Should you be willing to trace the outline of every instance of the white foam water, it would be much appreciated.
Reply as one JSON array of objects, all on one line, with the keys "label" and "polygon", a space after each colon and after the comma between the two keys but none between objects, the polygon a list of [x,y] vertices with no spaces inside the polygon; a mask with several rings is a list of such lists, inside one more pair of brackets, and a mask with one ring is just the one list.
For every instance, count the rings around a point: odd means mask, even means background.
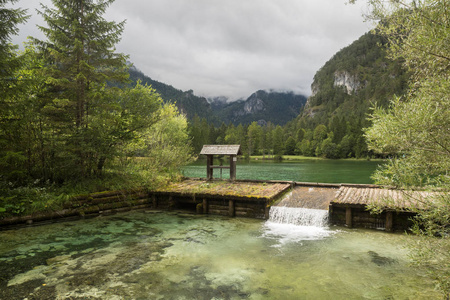
[{"label": "white foam water", "polygon": [[277,247],[289,242],[299,242],[305,240],[315,240],[325,238],[333,233],[327,228],[328,211],[324,210],[278,206],[273,206],[270,208],[269,219],[265,224],[263,236],[276,239],[280,242]]},{"label": "white foam water", "polygon": [[328,216],[328,211],[326,210],[299,208],[272,206],[270,209],[269,217],[269,221],[276,223],[297,225],[304,226],[310,226],[323,227],[327,226]]}]

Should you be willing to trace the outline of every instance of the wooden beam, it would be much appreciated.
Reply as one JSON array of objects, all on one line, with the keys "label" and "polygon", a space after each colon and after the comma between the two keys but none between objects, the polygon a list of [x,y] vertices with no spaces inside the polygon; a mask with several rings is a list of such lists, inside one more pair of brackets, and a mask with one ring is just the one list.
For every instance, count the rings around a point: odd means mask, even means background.
[{"label": "wooden beam", "polygon": [[208,201],[205,197],[203,200],[203,212],[204,214],[208,214]]},{"label": "wooden beam", "polygon": [[153,209],[156,209],[158,205],[156,195],[154,194],[152,194],[152,205]]},{"label": "wooden beam", "polygon": [[212,180],[213,178],[213,155],[207,155],[207,180]]},{"label": "wooden beam", "polygon": [[351,207],[346,207],[346,224],[348,228],[352,228],[352,211]]},{"label": "wooden beam", "polygon": [[229,215],[230,217],[234,217],[235,215],[235,201],[233,200],[229,200]]},{"label": "wooden beam", "polygon": [[270,207],[266,202],[265,209],[265,219],[268,220],[270,216]]},{"label": "wooden beam", "polygon": [[230,155],[230,180],[234,181],[236,178],[236,163],[237,157],[232,155]]},{"label": "wooden beam", "polygon": [[385,230],[389,232],[391,232],[393,229],[393,213],[392,211],[388,211],[387,210],[386,215]]}]

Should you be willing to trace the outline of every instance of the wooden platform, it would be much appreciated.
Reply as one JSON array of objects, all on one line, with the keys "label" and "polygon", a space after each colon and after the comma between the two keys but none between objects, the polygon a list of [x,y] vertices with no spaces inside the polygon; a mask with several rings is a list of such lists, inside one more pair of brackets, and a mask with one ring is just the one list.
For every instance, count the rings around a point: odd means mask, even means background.
[{"label": "wooden platform", "polygon": [[342,186],[337,192],[335,198],[332,203],[338,204],[361,205],[378,205],[390,209],[403,210],[420,209],[424,208],[423,204],[429,197],[433,196],[433,193],[421,191],[412,191],[389,189],[378,187],[374,187],[370,188],[366,187],[358,187]]},{"label": "wooden platform", "polygon": [[[359,186],[348,186],[342,185],[336,193],[335,199],[331,200],[329,209],[330,223],[343,226],[351,227],[379,229],[383,229],[387,231],[403,231],[407,230],[412,226],[412,222],[411,218],[415,216],[416,209],[425,209],[424,204],[431,200],[435,193],[422,191],[414,191],[391,189],[374,186],[370,187]],[[376,214],[367,209],[371,206],[376,206],[380,208],[380,213]]]}]

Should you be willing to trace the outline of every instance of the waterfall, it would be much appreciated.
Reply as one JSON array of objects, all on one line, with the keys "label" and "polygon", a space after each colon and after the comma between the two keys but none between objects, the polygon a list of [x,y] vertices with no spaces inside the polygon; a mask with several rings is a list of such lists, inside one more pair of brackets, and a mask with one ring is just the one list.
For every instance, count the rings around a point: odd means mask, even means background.
[{"label": "waterfall", "polygon": [[305,226],[326,227],[328,219],[328,210],[312,209],[297,207],[271,206],[269,216],[269,221],[271,222],[283,224],[289,224],[301,226]]},{"label": "waterfall", "polygon": [[326,238],[334,232],[327,227],[328,211],[326,210],[294,207],[278,206],[271,206],[269,214],[269,219],[265,222],[263,236],[264,237],[278,241],[272,247],[281,247],[285,244],[292,243],[301,243],[307,240],[314,240]]}]

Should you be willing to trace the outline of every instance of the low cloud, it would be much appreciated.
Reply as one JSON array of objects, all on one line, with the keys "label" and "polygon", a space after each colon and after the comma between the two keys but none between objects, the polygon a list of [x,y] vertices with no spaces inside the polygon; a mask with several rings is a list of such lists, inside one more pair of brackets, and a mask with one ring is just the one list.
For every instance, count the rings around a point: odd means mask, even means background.
[{"label": "low cloud", "polygon": [[[328,0],[285,0],[281,1],[269,0],[231,0],[227,1],[209,0],[190,1],[186,0],[116,0],[107,11],[105,18],[109,20],[121,21],[127,19],[121,42],[117,46],[117,51],[130,55],[130,59],[136,67],[152,78],[183,90],[193,89],[195,94],[208,97],[226,96],[232,99],[245,98],[258,89],[292,90],[297,93],[310,95],[310,88],[315,72],[340,49],[348,45],[371,28],[363,22],[361,6],[346,5],[344,1]],[[20,36],[14,39],[14,43],[20,43],[29,35],[44,38],[35,27],[36,22],[42,24],[42,20],[36,15],[27,24],[21,27]],[[34,10],[38,5],[36,0],[20,0],[16,5],[30,10],[34,14]],[[40,2],[51,5],[50,0]]]}]

